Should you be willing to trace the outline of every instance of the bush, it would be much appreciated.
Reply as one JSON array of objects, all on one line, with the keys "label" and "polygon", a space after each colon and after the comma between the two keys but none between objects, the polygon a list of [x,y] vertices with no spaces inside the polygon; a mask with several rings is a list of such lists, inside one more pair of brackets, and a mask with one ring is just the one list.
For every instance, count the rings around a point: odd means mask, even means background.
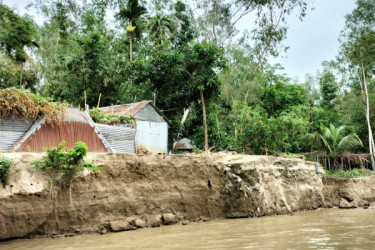
[{"label": "bush", "polygon": [[354,168],[355,169],[350,170],[346,170],[340,169],[336,171],[332,170],[326,170],[325,172],[327,176],[329,176],[337,178],[355,178],[362,177],[371,176],[375,175],[375,172],[370,170]]},{"label": "bush", "polygon": [[110,114],[106,114],[103,110],[96,108],[92,110],[91,109],[89,113],[94,122],[99,123],[111,125],[117,125],[121,123],[128,124],[134,127],[134,120],[133,120],[131,115],[123,116],[125,115]]},{"label": "bush", "polygon": [[10,176],[10,169],[13,164],[13,161],[10,159],[5,157],[1,157],[0,160],[0,179],[1,183],[5,186]]},{"label": "bush", "polygon": [[57,147],[51,147],[47,149],[47,156],[44,161],[40,161],[34,162],[35,168],[41,170],[50,171],[54,176],[54,181],[59,183],[66,187],[69,187],[74,176],[85,168],[87,168],[90,170],[97,171],[100,169],[92,163],[85,162],[83,159],[87,154],[88,149],[85,143],[81,142],[77,142],[71,150],[67,151],[66,144],[63,140]]}]

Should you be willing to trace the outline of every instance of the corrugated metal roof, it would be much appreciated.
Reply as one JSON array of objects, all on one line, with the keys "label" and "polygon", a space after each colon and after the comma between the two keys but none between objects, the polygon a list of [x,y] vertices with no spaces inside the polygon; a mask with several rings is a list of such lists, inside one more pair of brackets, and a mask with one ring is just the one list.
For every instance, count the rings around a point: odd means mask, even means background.
[{"label": "corrugated metal roof", "polygon": [[64,112],[62,113],[61,117],[63,121],[78,122],[86,123],[88,124],[90,123],[85,114],[85,112],[81,111],[77,108],[69,108]]},{"label": "corrugated metal roof", "polygon": [[134,103],[119,105],[118,105],[103,107],[100,108],[108,114],[113,114],[130,115],[128,114],[132,115],[136,114],[140,109],[144,107],[148,104],[152,102],[153,101],[147,100],[149,101],[145,101]]},{"label": "corrugated metal roof", "polygon": [[6,151],[10,149],[15,143],[21,139],[30,128],[32,125],[34,121],[29,121],[19,120],[11,118],[5,118],[0,120],[0,151]]},{"label": "corrugated metal roof", "polygon": [[[69,108],[64,112],[62,113],[61,118],[63,122],[58,127],[58,123],[54,128],[58,130],[51,132],[51,128],[45,128],[44,135],[53,133],[57,133],[56,138],[60,138],[63,134],[67,134],[70,138],[71,136],[76,135],[74,131],[78,129],[83,129],[84,126],[79,126],[78,124],[89,126],[88,128],[94,130],[94,135],[98,137],[106,149],[110,152],[115,152],[100,132],[95,126],[95,124],[87,112],[83,112],[76,108]],[[11,149],[15,151],[22,149],[24,143],[27,143],[30,138],[47,125],[44,118],[41,118],[38,122],[34,123],[32,127],[20,138],[13,144]],[[49,138],[39,138],[35,143],[39,145],[43,144],[43,140],[47,140]],[[87,130],[87,135],[94,139]],[[67,132],[68,127],[72,131]],[[72,124],[67,127],[66,128],[67,124]],[[74,123],[77,126],[73,126]]]},{"label": "corrugated metal roof", "polygon": [[96,123],[95,126],[98,129],[105,139],[109,144],[113,150],[114,153],[135,153],[135,130],[136,129],[122,126],[114,126]]}]

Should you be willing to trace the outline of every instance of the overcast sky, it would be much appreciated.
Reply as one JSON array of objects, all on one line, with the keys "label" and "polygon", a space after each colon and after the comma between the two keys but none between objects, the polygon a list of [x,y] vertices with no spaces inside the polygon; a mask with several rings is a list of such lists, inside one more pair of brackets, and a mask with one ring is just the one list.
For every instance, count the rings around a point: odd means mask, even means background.
[{"label": "overcast sky", "polygon": [[[283,45],[289,46],[288,52],[277,59],[270,59],[271,63],[279,63],[285,68],[285,72],[292,78],[297,77],[302,80],[306,73],[314,74],[320,69],[322,61],[334,59],[337,54],[339,44],[338,40],[340,32],[344,27],[344,16],[349,13],[355,6],[355,0],[314,0],[314,10],[308,10],[307,15],[302,22],[293,16],[289,18],[288,23],[289,25],[288,36]],[[25,13],[24,7],[34,0],[3,0],[3,4],[16,8],[21,14]],[[36,17],[34,12],[27,12],[36,18],[37,23],[41,23],[41,19]],[[243,20],[239,25],[246,28],[246,20]],[[312,2],[312,0],[307,1]]]}]

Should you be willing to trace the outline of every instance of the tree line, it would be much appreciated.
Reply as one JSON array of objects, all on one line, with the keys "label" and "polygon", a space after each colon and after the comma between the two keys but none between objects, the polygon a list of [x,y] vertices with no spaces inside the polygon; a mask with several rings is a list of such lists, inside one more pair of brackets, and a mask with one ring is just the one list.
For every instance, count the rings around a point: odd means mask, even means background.
[{"label": "tree line", "polygon": [[[302,22],[310,6],[305,0],[202,0],[198,1],[136,0],[93,0],[82,3],[71,0],[36,1],[33,7],[43,18],[43,23],[38,25],[29,15],[22,16],[6,5],[0,5],[0,88],[14,87],[26,88],[57,101],[65,101],[75,106],[83,107],[85,94],[87,103],[92,107],[97,106],[99,97],[101,106],[135,102],[145,100],[154,100],[155,104],[171,120],[170,141],[186,137],[192,139],[199,148],[214,150],[231,150],[252,154],[301,153],[315,151],[324,151],[331,155],[339,140],[349,137],[358,141],[345,139],[339,152],[366,153],[374,154],[375,150],[372,132],[374,115],[375,23],[375,3],[370,0],[357,0],[355,9],[345,17],[346,22],[340,36],[340,51],[334,60],[322,63],[322,69],[314,75],[307,75],[303,81],[295,81],[285,74],[279,73],[283,66],[270,64],[268,60],[285,52],[287,48],[283,43],[287,36],[289,15],[297,13]],[[237,22],[250,15],[257,16],[245,32],[238,29]],[[321,140],[328,131],[335,131],[340,128],[342,135],[325,143]]]}]

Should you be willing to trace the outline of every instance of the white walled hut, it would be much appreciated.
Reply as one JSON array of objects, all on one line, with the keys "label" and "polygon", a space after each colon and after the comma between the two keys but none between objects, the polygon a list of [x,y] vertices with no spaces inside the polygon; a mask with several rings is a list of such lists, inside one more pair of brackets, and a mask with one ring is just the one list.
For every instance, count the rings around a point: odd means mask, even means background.
[{"label": "white walled hut", "polygon": [[130,115],[134,119],[135,123],[135,138],[136,146],[142,145],[147,147],[152,153],[168,153],[168,128],[169,122],[165,116],[152,104],[152,101],[143,101],[141,102],[110,106],[99,108],[108,114],[112,114],[126,116]]}]

